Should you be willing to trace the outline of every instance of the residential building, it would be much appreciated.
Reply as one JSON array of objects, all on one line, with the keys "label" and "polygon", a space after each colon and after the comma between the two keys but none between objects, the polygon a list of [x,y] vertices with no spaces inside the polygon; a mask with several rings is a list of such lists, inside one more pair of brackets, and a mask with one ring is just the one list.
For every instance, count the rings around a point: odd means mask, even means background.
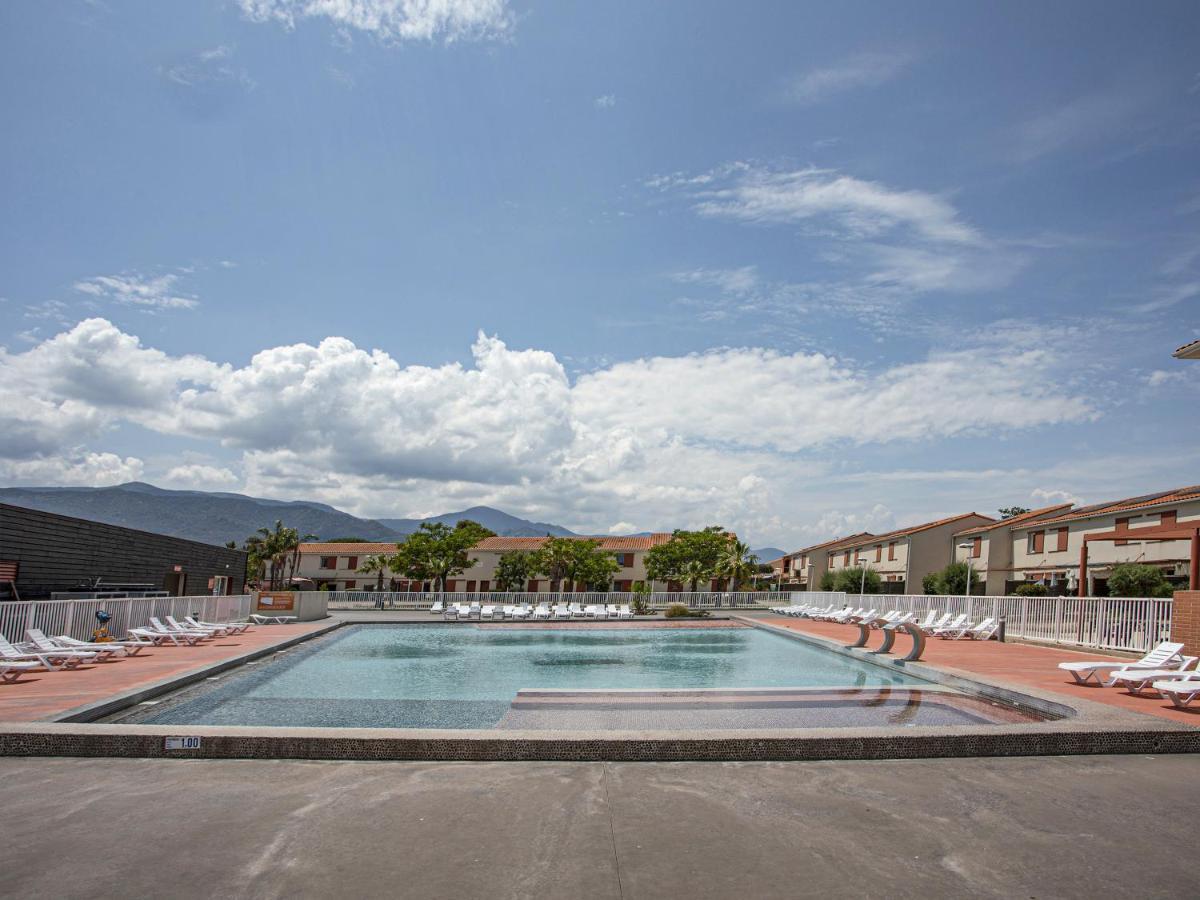
[{"label": "residential building", "polygon": [[821,577],[828,567],[829,554],[845,543],[871,536],[869,532],[861,532],[800,549],[770,562],[776,574],[776,580],[782,589],[797,590],[818,590]]},{"label": "residential building", "polygon": [[[300,546],[299,576],[311,580],[316,587],[326,586],[334,590],[374,590],[378,581],[377,576],[357,572],[366,556],[379,554],[394,555],[398,546],[394,543],[307,543]],[[474,565],[447,581],[446,590],[452,592],[485,593],[496,589],[496,568],[503,553],[515,551],[532,551],[542,548],[548,537],[495,537],[485,538],[470,551]],[[652,535],[597,537],[601,550],[612,552],[621,568],[613,578],[612,590],[629,592],[637,582],[646,582],[645,555],[648,550],[670,540],[670,533],[656,533]],[[429,591],[434,587],[430,582],[412,582],[400,575],[388,574],[384,580],[384,589],[404,591]],[[548,578],[542,576],[528,581],[523,590],[548,593],[553,588]],[[647,583],[651,590],[679,591],[688,586],[674,583]],[[718,590],[721,584],[715,581],[697,586],[701,591]],[[586,586],[578,584],[558,588],[562,590],[582,591]]]},{"label": "residential building", "polygon": [[[1138,529],[1185,525],[1200,525],[1200,484],[1155,493],[1073,509],[1022,523],[1012,529],[1012,577],[1009,588],[1021,582],[1033,581],[1084,595],[1103,595],[1107,593],[1107,581],[1113,565],[1126,561],[1159,565],[1168,577],[1182,582],[1189,578],[1189,563],[1193,556],[1189,539],[1157,540],[1138,540]],[[1111,534],[1114,540],[1086,540],[1088,551],[1086,570],[1081,577],[1080,560],[1086,537]],[[1129,538],[1117,536],[1128,532]]]},{"label": "residential building", "polygon": [[926,575],[943,569],[952,559],[950,542],[955,531],[995,522],[994,518],[970,512],[855,540],[842,542],[827,552],[829,571],[862,566],[875,570],[884,582],[885,593],[923,594],[922,581]]},{"label": "residential building", "polygon": [[56,594],[126,596],[162,591],[171,595],[240,594],[244,589],[247,553],[201,542],[0,503],[0,599],[44,599]]},{"label": "residential building", "polygon": [[969,563],[974,574],[978,575],[983,582],[982,593],[992,596],[1004,596],[1007,592],[1007,583],[1013,579],[1013,549],[1012,530],[1034,521],[1064,514],[1071,509],[1071,504],[1065,503],[1036,509],[1002,520],[957,531],[952,536],[953,559],[957,562]]}]

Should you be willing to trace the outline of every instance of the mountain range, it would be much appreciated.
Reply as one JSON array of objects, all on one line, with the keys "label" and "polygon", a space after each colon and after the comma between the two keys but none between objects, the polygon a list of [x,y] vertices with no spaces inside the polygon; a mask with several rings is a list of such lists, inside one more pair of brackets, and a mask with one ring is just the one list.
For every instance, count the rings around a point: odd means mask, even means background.
[{"label": "mountain range", "polygon": [[[365,519],[316,501],[281,501],[232,493],[164,489],[139,481],[108,487],[0,487],[0,503],[39,510],[215,544],[235,541],[239,544],[262,527],[271,527],[278,518],[304,535],[311,534],[322,540],[354,538],[366,541],[397,541],[416,530],[422,522],[441,522],[452,526],[461,519],[470,519],[503,536],[577,536],[574,532],[552,523],[530,521],[490,507],[480,506],[423,519],[405,518]],[[764,561],[783,555],[776,547],[753,551]]]}]

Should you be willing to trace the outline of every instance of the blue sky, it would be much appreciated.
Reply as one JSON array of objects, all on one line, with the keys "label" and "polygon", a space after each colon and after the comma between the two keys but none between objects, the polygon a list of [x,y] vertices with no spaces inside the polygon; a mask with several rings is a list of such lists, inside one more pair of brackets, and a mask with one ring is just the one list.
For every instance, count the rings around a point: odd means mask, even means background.
[{"label": "blue sky", "polygon": [[88,2],[0,6],[0,106],[5,124],[0,253],[0,483],[101,484],[130,480],[325,501],[362,515],[411,516],[484,503],[594,533],[723,523],[762,545],[798,546],[850,530],[884,528],[970,509],[1111,498],[1198,481],[1200,367],[1170,358],[1170,350],[1200,335],[1200,10],[1193,4],[1039,4],[549,3],[449,0],[432,13],[389,1]]}]

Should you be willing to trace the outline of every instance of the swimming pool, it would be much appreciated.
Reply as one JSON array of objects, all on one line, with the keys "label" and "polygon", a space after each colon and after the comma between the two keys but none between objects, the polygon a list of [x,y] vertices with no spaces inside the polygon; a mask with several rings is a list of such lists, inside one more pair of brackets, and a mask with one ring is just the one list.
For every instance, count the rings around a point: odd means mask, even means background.
[{"label": "swimming pool", "polygon": [[708,727],[753,727],[754,723],[800,726],[873,723],[863,709],[895,712],[897,704],[911,712],[924,695],[927,708],[917,723],[958,724],[988,721],[925,680],[752,627],[675,628],[368,625],[345,627],[255,665],[152,704],[143,704],[121,721],[162,724],[357,727],[480,728],[684,727],[689,720]]}]

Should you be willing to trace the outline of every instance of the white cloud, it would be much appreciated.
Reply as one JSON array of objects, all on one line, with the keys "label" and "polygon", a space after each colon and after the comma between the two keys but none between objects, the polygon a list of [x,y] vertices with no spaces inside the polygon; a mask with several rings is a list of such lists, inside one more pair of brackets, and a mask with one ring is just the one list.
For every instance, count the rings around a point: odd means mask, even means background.
[{"label": "white cloud", "polygon": [[792,101],[803,104],[812,104],[824,101],[840,93],[861,87],[876,87],[889,81],[911,65],[915,58],[912,53],[894,52],[870,52],[854,55],[834,65],[810,70],[796,78],[786,88],[787,97]]},{"label": "white cloud", "polygon": [[230,45],[220,45],[213,48],[202,50],[179,59],[174,63],[160,67],[159,74],[170,83],[179,88],[196,90],[211,94],[227,91],[251,91],[257,85],[247,71],[233,62],[234,50]]},{"label": "white cloud", "polygon": [[198,463],[189,463],[173,467],[167,471],[162,481],[171,487],[196,490],[229,490],[238,486],[241,479],[229,468]]},{"label": "white cloud", "polygon": [[77,281],[73,286],[75,290],[93,297],[118,303],[154,310],[177,309],[192,309],[199,305],[198,298],[178,290],[176,286],[180,276],[174,274],[166,274],[158,276],[145,276],[138,273],[125,273],[118,275],[103,275]]},{"label": "white cloud", "polygon": [[353,29],[371,34],[379,39],[392,42],[441,39],[445,41],[495,39],[508,35],[514,27],[514,18],[506,0],[238,0],[244,14],[254,22],[274,21],[293,29],[298,19],[322,17],[341,29]]},{"label": "white cloud", "polygon": [[616,96],[613,94],[605,94],[595,98],[593,102],[595,107],[599,109],[609,109],[615,107],[617,100]]},{"label": "white cloud", "polygon": [[[871,370],[818,353],[781,353],[755,348],[618,362],[570,381],[560,361],[544,350],[512,350],[497,338],[480,334],[473,347],[473,365],[405,366],[381,350],[367,351],[342,338],[264,349],[243,366],[222,365],[197,356],[170,357],[101,319],[90,319],[22,353],[0,352],[0,457],[21,465],[47,461],[123,422],[166,435],[209,440],[240,456],[246,490],[272,496],[313,498],[372,515],[486,502],[544,518],[550,512],[590,531],[603,531],[612,523],[642,523],[642,529],[701,525],[712,521],[757,532],[781,528],[780,503],[801,503],[803,478],[829,475],[827,465],[803,455],[852,445],[923,442],[962,435],[996,434],[1092,418],[1098,413],[1082,392],[1065,387],[1061,372],[1073,365],[1065,354],[1028,345],[1016,330],[961,336],[961,348]],[[188,460],[167,472],[170,480],[232,488],[238,479],[229,465]]]},{"label": "white cloud", "polygon": [[122,457],[108,452],[99,453],[69,450],[63,453],[41,458],[19,459],[0,459],[0,481],[6,484],[34,486],[53,485],[103,486],[139,480],[143,477],[144,462],[136,457]]},{"label": "white cloud", "polygon": [[851,236],[870,237],[898,228],[908,228],[927,240],[967,244],[980,242],[980,235],[973,227],[962,221],[956,209],[941,197],[918,190],[897,190],[875,182],[860,179],[831,170],[812,167],[789,171],[774,171],[754,166],[744,166],[737,169],[725,186],[699,190],[696,210],[703,216],[769,224],[792,223],[816,219],[827,221]]},{"label": "white cloud", "polygon": [[1188,374],[1182,371],[1153,370],[1145,378],[1145,383],[1150,387],[1159,387],[1173,383],[1180,383],[1188,381]]},{"label": "white cloud", "polygon": [[713,286],[724,292],[740,296],[750,293],[760,284],[756,266],[751,265],[732,269],[715,269],[701,268],[673,273],[672,279],[680,283]]},{"label": "white cloud", "polygon": [[1080,96],[1035,116],[1020,124],[1016,130],[1016,159],[1021,162],[1027,162],[1075,145],[1090,143],[1117,135],[1129,136],[1143,130],[1133,124],[1144,121],[1153,99],[1145,87],[1126,86],[1099,91]]},{"label": "white cloud", "polygon": [[1031,498],[1040,505],[1046,506],[1063,503],[1068,503],[1080,506],[1083,502],[1081,498],[1068,491],[1060,489],[1050,489],[1034,488],[1030,494]]}]

